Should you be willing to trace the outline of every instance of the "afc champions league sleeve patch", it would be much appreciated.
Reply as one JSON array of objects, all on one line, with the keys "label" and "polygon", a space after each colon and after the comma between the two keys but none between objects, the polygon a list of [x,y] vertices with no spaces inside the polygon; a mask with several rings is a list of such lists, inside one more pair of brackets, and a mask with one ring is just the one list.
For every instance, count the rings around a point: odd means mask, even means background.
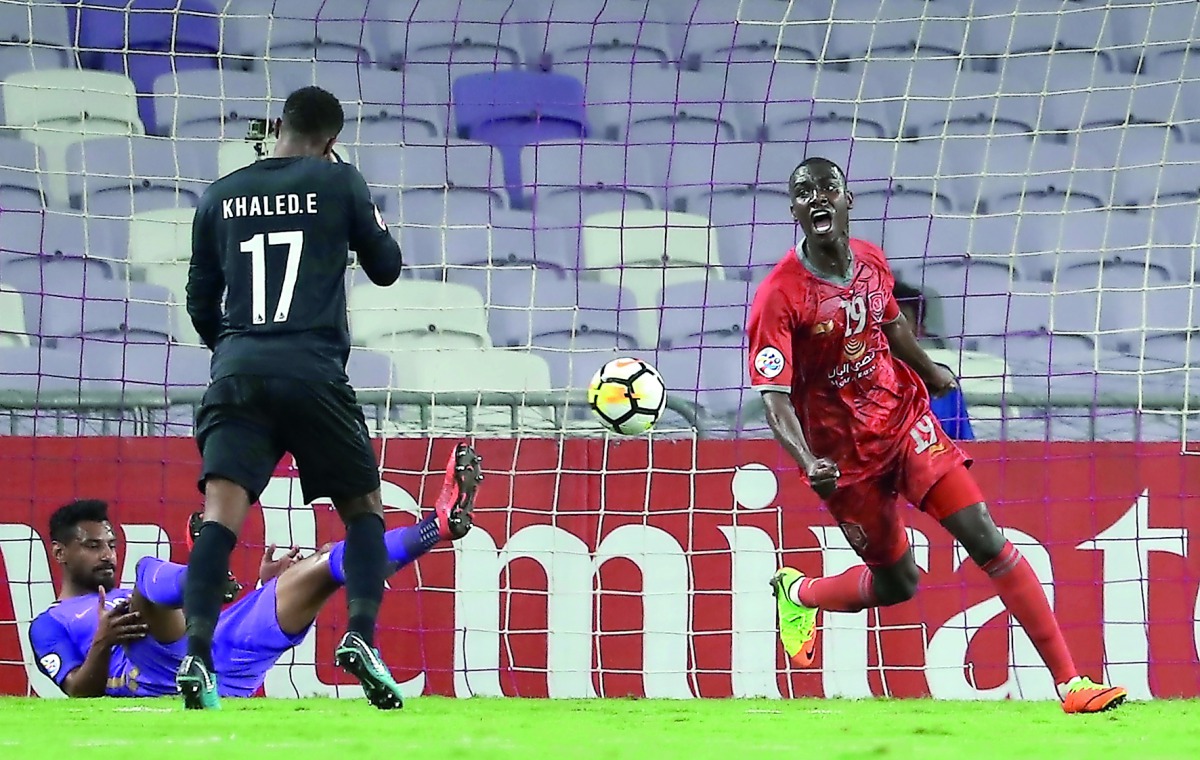
[{"label": "afc champions league sleeve patch", "polygon": [[759,374],[768,379],[777,377],[783,371],[784,365],[784,358],[781,352],[777,349],[771,346],[766,346],[759,351],[755,357],[754,361],[754,365]]},{"label": "afc champions league sleeve patch", "polygon": [[51,679],[55,678],[60,670],[62,665],[61,658],[56,654],[51,653],[40,658],[39,662],[42,668]]},{"label": "afc champions league sleeve patch", "polygon": [[377,206],[373,205],[374,218],[377,224],[381,230],[385,231],[387,230],[387,226]]}]

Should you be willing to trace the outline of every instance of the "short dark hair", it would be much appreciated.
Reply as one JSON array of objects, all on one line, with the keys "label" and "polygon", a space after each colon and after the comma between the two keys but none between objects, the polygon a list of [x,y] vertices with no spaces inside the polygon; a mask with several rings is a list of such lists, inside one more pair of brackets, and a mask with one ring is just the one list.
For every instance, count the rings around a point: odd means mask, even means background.
[{"label": "short dark hair", "polygon": [[845,173],[843,169],[839,164],[832,160],[821,156],[811,156],[806,158],[796,166],[789,178],[789,189],[794,186],[796,177],[800,170],[809,167],[821,167],[833,170],[842,179],[843,183],[847,182]]},{"label": "short dark hair", "polygon": [[108,522],[108,505],[106,501],[95,499],[85,499],[73,501],[59,508],[51,515],[49,522],[50,537],[53,541],[65,544],[74,539],[77,526],[83,522]]},{"label": "short dark hair", "polygon": [[337,137],[344,125],[344,111],[336,97],[324,89],[314,86],[306,86],[291,93],[285,102],[283,113],[283,122],[287,129],[303,137],[313,141],[322,141]]}]

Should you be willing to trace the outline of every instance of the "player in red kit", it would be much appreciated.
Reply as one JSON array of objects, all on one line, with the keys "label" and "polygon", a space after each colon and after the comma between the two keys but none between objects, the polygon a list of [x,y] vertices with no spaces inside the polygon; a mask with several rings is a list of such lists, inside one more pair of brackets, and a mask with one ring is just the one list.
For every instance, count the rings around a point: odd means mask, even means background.
[{"label": "player in red kit", "polygon": [[992,580],[1008,610],[1024,628],[1053,676],[1066,713],[1097,712],[1119,706],[1127,696],[1125,689],[1096,683],[1078,672],[1039,581],[1029,564],[995,526],[978,487],[968,470],[971,460],[942,430],[929,405],[929,397],[954,388],[954,375],[933,361],[918,344],[892,296],[894,280],[883,252],[877,246],[849,237],[849,212],[854,203],[842,168],[827,159],[813,157],[798,165],[788,182],[792,213],[805,238],[779,262],[758,288],[749,316],[749,368],[752,385],[762,392],[769,424],[780,445],[794,458],[864,564],[836,576],[809,579],[793,568],[783,568],[770,580],[778,603],[782,644],[794,665],[810,666],[815,655],[817,610],[850,612],[901,603],[915,596],[919,577],[897,502],[900,496],[938,520]]}]

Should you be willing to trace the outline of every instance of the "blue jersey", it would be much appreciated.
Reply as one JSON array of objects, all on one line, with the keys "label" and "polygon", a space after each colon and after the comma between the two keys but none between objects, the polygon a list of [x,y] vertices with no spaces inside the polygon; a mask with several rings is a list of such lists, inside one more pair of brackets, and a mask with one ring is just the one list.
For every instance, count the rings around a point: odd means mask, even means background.
[{"label": "blue jersey", "polygon": [[947,435],[953,440],[974,440],[974,436],[965,399],[960,389],[956,388],[940,397],[930,397],[930,409],[938,419]]},{"label": "blue jersey", "polygon": [[[32,622],[29,634],[39,669],[61,687],[67,675],[82,665],[91,646],[98,624],[98,595],[94,593],[55,602]],[[175,673],[186,649],[185,640],[165,645],[147,637],[138,641],[112,647],[105,693],[111,696],[161,696],[175,693]],[[107,593],[105,606],[110,609],[131,596],[131,590],[116,589]]]},{"label": "blue jersey", "polygon": [[[214,633],[213,654],[220,696],[251,697],[262,686],[267,673],[283,653],[302,642],[309,629],[289,634],[280,629],[276,612],[276,580],[272,579],[222,612]],[[98,626],[98,594],[91,594],[57,602],[35,619],[30,628],[30,638],[39,668],[61,687],[67,675],[84,663]],[[159,696],[176,694],[175,674],[186,653],[186,638],[164,645],[147,636],[139,641],[112,647],[106,691],[109,696]],[[106,594],[106,607],[111,608],[131,595],[132,591],[117,589]]]}]

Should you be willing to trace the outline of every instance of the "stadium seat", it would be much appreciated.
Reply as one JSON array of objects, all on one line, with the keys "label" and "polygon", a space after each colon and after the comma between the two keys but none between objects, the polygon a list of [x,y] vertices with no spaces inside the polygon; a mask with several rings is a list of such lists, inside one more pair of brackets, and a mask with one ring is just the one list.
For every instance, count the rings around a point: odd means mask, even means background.
[{"label": "stadium seat", "polygon": [[[0,348],[23,347],[30,345],[29,337],[26,331],[25,316],[25,306],[22,295],[14,289],[0,285]],[[0,277],[4,273],[0,269]]]},{"label": "stadium seat", "polygon": [[1113,205],[1133,209],[1140,208],[1161,207],[1171,204],[1192,204],[1200,199],[1200,183],[1194,175],[1193,168],[1200,159],[1200,146],[1188,143],[1164,143],[1160,140],[1148,143],[1130,142],[1122,146],[1120,154],[1112,164],[1116,173]]},{"label": "stadium seat", "polygon": [[154,285],[92,278],[85,281],[81,295],[44,294],[36,306],[41,315],[37,334],[44,344],[57,345],[66,340],[77,339],[123,343],[167,342],[177,336],[175,316],[169,304],[171,295],[163,288]]},{"label": "stadium seat", "polygon": [[521,150],[525,145],[552,140],[580,140],[588,136],[582,83],[572,77],[554,73],[532,71],[510,70],[462,76],[453,82],[453,109],[456,133],[459,137],[496,146],[503,159],[505,180],[510,197],[519,198],[523,184],[521,173]]},{"label": "stadium seat", "polygon": [[515,298],[502,295],[489,303],[491,333],[503,346],[561,350],[602,349],[632,349],[637,347],[637,304],[631,291],[609,283],[573,279],[562,283],[540,278],[529,293],[514,293]]},{"label": "stadium seat", "polygon": [[[745,359],[744,335],[738,335],[723,344],[716,342],[715,336],[710,336],[709,341],[703,348],[678,348],[655,351],[654,362],[666,382],[668,395],[699,405],[709,417],[727,418],[724,427],[733,427],[733,418],[739,412],[749,385],[748,371]],[[664,428],[675,427],[678,423],[668,418],[661,423]]]},{"label": "stadium seat", "polygon": [[236,69],[199,69],[159,75],[153,86],[155,101],[157,133],[181,138],[195,138],[207,140],[242,140],[246,137],[249,119],[266,118],[277,112],[287,94],[279,85],[273,91],[262,72],[249,72]]},{"label": "stadium seat", "polygon": [[404,228],[405,236],[423,247],[419,250],[410,245],[405,245],[406,261],[410,256],[412,264],[425,267],[432,278],[452,280],[451,270],[508,267],[537,268],[559,280],[577,266],[575,252],[568,253],[560,231],[533,227],[533,214],[519,211],[496,210],[490,220],[482,220],[478,223],[451,224],[435,227],[412,226]]},{"label": "stadium seat", "polygon": [[101,138],[78,142],[68,147],[66,160],[69,196],[72,206],[88,213],[126,217],[136,208],[196,206],[208,183],[216,179],[216,153],[209,144],[183,145],[170,138],[131,136]]},{"label": "stadium seat", "polygon": [[907,138],[951,136],[969,136],[977,144],[983,140],[1019,135],[1028,136],[1046,128],[1046,101],[1040,94],[1002,92],[999,88],[1000,80],[995,75],[975,73],[965,70],[954,76],[912,78],[902,90],[906,97],[887,103],[894,111],[899,134]]},{"label": "stadium seat", "polygon": [[1028,214],[1046,214],[1098,209],[1108,206],[1112,191],[1112,172],[1089,172],[1078,169],[1074,170],[1031,174],[988,175],[980,185],[980,211],[989,214],[1005,214],[1019,211]]},{"label": "stadium seat", "polygon": [[[485,407],[479,404],[468,404],[471,416],[468,420],[463,406],[451,407],[442,402],[429,409],[427,422],[419,422],[415,413],[405,413],[406,429],[429,433],[470,430],[479,434],[505,435],[513,433],[514,425],[521,431],[553,429],[553,415],[548,409],[528,406],[522,401],[521,393],[549,391],[552,387],[550,369],[543,358],[527,351],[485,348],[430,348],[424,349],[413,348],[389,352],[397,369],[397,386],[407,391],[425,392],[454,391],[470,394],[497,392],[509,394],[516,409],[509,407]],[[469,370],[486,367],[484,372]]]},{"label": "stadium seat", "polygon": [[107,72],[93,71],[49,70],[25,72],[11,76],[1,84],[6,124],[19,129],[21,137],[38,145],[44,152],[46,172],[45,183],[49,200],[61,204],[67,203],[66,151],[69,145],[84,139],[100,136],[145,134],[138,114],[136,95],[132,82],[128,78]]},{"label": "stadium seat", "polygon": [[173,313],[178,315],[174,331],[177,343],[189,345],[202,345],[201,340],[186,312],[186,287],[189,271],[189,263],[188,258],[173,260],[142,260],[140,268],[147,283],[163,288],[166,293],[167,302]]},{"label": "stadium seat", "polygon": [[915,56],[959,57],[966,45],[967,25],[964,19],[936,12],[931,13],[924,0],[891,0],[886,3],[835,3],[828,35],[828,52],[825,57],[825,63],[852,67],[872,58],[911,59]]},{"label": "stadium seat", "polygon": [[1058,55],[1082,54],[1087,55],[1101,54],[1108,70],[1114,68],[1105,26],[1105,13],[1083,6],[1065,10],[1057,0],[1010,0],[989,5],[986,16],[977,15],[970,19],[966,52],[985,70],[1000,71],[1002,58],[1053,51]]},{"label": "stadium seat", "polygon": [[818,61],[825,40],[819,24],[828,17],[829,3],[813,2],[784,4],[773,0],[744,0],[736,4],[715,0],[701,0],[696,3],[663,3],[664,11],[675,15],[678,58],[684,66],[694,69],[746,60]]},{"label": "stadium seat", "polygon": [[749,307],[754,295],[754,288],[745,281],[710,279],[676,283],[663,288],[659,295],[658,336],[657,346],[664,349],[707,346],[712,338],[719,340],[740,339],[745,331]]},{"label": "stadium seat", "polygon": [[66,10],[60,2],[39,2],[35,3],[0,3],[0,30],[3,30],[5,44],[0,46],[0,82],[13,74],[31,70],[69,68],[74,68],[76,62]]},{"label": "stadium seat", "polygon": [[528,18],[536,23],[521,24],[520,37],[526,62],[543,68],[569,62],[579,62],[648,60],[663,64],[671,60],[671,46],[668,39],[669,25],[659,11],[656,3],[640,0],[607,3],[598,7],[593,4],[536,0],[527,6]]},{"label": "stadium seat", "polygon": [[[61,287],[70,292],[75,281],[81,283],[86,279],[107,279],[112,277],[115,263],[122,258],[111,246],[107,238],[98,232],[96,222],[78,215],[48,212],[38,215],[36,225],[29,223],[23,212],[10,212],[0,216],[0,231],[10,229],[21,236],[4,244],[5,255],[0,258],[0,280],[24,292],[59,292]],[[15,216],[14,225],[9,226],[8,216]]]},{"label": "stadium seat", "polygon": [[1163,62],[1184,58],[1200,31],[1197,27],[1199,14],[1195,4],[1188,2],[1170,3],[1129,3],[1113,4],[1108,10],[1108,21],[1116,55],[1122,69],[1130,72],[1150,73],[1161,67],[1170,68],[1170,63]]},{"label": "stadium seat", "polygon": [[216,0],[221,9],[222,67],[258,70],[266,60],[288,60],[298,68],[309,67],[316,61],[371,62],[371,41],[366,33],[363,20],[368,17],[368,0],[340,0],[335,4],[322,0],[289,0],[284,4],[277,4],[276,0]]},{"label": "stadium seat", "polygon": [[[583,234],[584,269],[581,275],[624,286],[632,292],[639,304],[654,304],[661,288],[675,283],[712,278],[723,278],[716,235],[706,218],[677,212],[647,211],[617,211],[591,215],[584,221]],[[653,345],[657,336],[657,320],[655,314],[647,311],[640,314],[638,335],[640,345]]]},{"label": "stadium seat", "polygon": [[444,146],[410,145],[398,155],[403,159],[395,176],[405,201],[411,196],[426,194],[440,196],[448,190],[460,196],[469,194],[484,196],[491,206],[502,208],[506,205],[505,199],[503,169],[500,156],[491,146],[464,141],[452,141]]},{"label": "stadium seat", "polygon": [[[667,145],[682,143],[707,145],[735,138],[737,131],[733,111],[728,102],[737,96],[727,91],[727,83],[696,72],[680,69],[639,66],[633,68],[630,78],[608,83],[607,92],[617,102],[608,108],[614,115],[625,141],[632,144]],[[616,86],[627,84],[627,88]]]},{"label": "stadium seat", "polygon": [[195,69],[216,69],[221,42],[219,24],[214,5],[207,0],[109,0],[104,3],[86,3],[79,10],[78,42],[81,62],[86,67],[114,72],[130,77],[138,94],[139,116],[149,132],[162,133],[156,126],[154,84],[160,75]]},{"label": "stadium seat", "polygon": [[532,202],[536,213],[551,212],[569,224],[596,212],[617,209],[648,209],[654,207],[654,195],[644,168],[637,163],[627,162],[626,146],[594,142],[546,142],[528,146],[522,153],[522,180],[525,184],[525,202]]},{"label": "stadium seat", "polygon": [[127,260],[131,266],[143,266],[157,263],[188,261],[191,255],[192,224],[195,212],[193,208],[165,208],[133,214],[129,222],[129,240]]},{"label": "stadium seat", "polygon": [[37,210],[43,208],[45,204],[42,172],[45,168],[44,159],[40,149],[36,144],[20,139],[0,137],[0,210]]},{"label": "stadium seat", "polygon": [[447,100],[433,83],[414,71],[401,72],[366,67],[348,63],[323,64],[319,62],[315,65],[312,79],[287,84],[290,88],[314,84],[327,89],[339,98],[346,113],[346,125],[339,139],[341,143],[387,143],[391,144],[437,142],[448,133],[448,113]]},{"label": "stadium seat", "polygon": [[385,351],[416,349],[426,346],[438,348],[478,348],[490,346],[487,317],[481,295],[474,289],[464,285],[416,280],[402,280],[387,288],[365,285],[352,288],[349,294],[350,324],[354,345]]},{"label": "stadium seat", "polygon": [[85,341],[83,356],[84,376],[97,385],[127,392],[148,391],[172,391],[189,390],[197,394],[203,391],[209,383],[211,354],[206,348],[161,342],[125,342],[101,340]]},{"label": "stadium seat", "polygon": [[512,70],[470,75],[457,79],[453,84],[453,102],[455,126],[459,137],[502,147],[520,147],[529,143],[562,139],[581,139],[588,136],[582,82],[571,77],[547,72]]},{"label": "stadium seat", "polygon": [[660,168],[661,173],[654,175],[655,188],[662,186],[664,207],[676,211],[685,211],[706,215],[710,214],[712,196],[727,194],[765,193],[778,195],[777,211],[788,203],[787,185],[791,171],[804,157],[796,146],[784,143],[722,142],[704,145],[682,143],[669,146],[645,146],[636,159],[649,167]]},{"label": "stadium seat", "polygon": [[714,219],[713,226],[716,232],[722,264],[728,277],[745,280],[757,281],[757,275],[769,272],[796,244],[799,233],[795,223],[784,216],[785,212],[774,215],[778,218],[767,221],[749,219],[739,222],[719,222]]},{"label": "stadium seat", "polygon": [[776,75],[766,80],[766,91],[763,86],[763,73],[758,66],[731,66],[729,88],[733,96],[726,96],[740,125],[740,134],[743,138],[764,137],[772,141],[802,144],[821,140],[843,140],[849,137],[884,138],[896,135],[895,119],[888,105],[871,82],[855,74],[822,68],[818,70],[798,66],[786,76]]},{"label": "stadium seat", "polygon": [[397,69],[404,65],[456,62],[497,62],[507,67],[518,67],[522,61],[519,29],[525,21],[519,11],[520,4],[502,3],[469,3],[413,2],[409,0],[396,0],[371,9],[367,23],[377,54],[377,64]]}]

